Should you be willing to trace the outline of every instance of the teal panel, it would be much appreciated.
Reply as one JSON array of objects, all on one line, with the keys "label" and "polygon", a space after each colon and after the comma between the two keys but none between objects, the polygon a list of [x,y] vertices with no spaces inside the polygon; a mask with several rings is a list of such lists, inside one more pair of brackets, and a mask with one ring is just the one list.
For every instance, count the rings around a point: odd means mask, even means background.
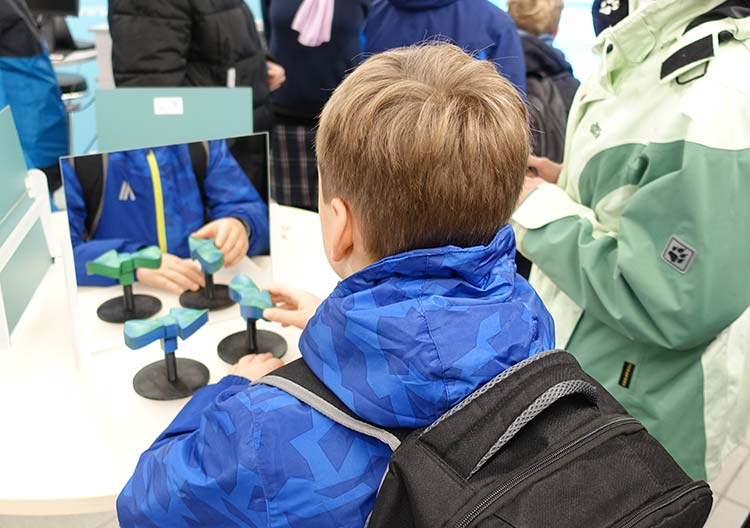
[{"label": "teal panel", "polygon": [[[15,207],[2,218],[2,222],[0,222],[0,246],[2,246],[24,216],[33,204],[33,200],[26,195],[23,199],[18,201]],[[4,190],[0,192],[0,194],[5,191]]]},{"label": "teal panel", "polygon": [[7,107],[0,112],[0,224],[4,224],[7,216],[19,203],[26,191],[25,182],[27,171],[19,139],[16,130],[10,107]]},{"label": "teal panel", "polygon": [[49,254],[41,223],[38,219],[0,274],[0,282],[9,330],[13,331],[34,294],[43,277],[51,265],[51,258]]},{"label": "teal panel", "polygon": [[100,90],[96,96],[96,114],[99,152],[107,152],[133,149],[249,135],[253,132],[252,88],[126,88],[128,89]]}]

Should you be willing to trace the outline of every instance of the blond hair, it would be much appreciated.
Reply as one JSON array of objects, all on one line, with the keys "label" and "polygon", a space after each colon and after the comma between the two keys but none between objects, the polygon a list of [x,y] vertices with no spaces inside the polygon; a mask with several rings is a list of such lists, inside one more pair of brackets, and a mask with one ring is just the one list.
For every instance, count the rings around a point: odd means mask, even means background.
[{"label": "blond hair", "polygon": [[489,243],[501,226],[508,222],[523,184],[529,150],[529,133],[526,108],[516,89],[498,73],[490,62],[476,60],[454,45],[440,44],[396,49],[371,57],[355,70],[335,91],[323,110],[317,135],[317,152],[323,200],[328,204],[333,197],[343,198],[357,218],[370,256],[379,258],[413,249],[452,245],[467,247]]},{"label": "blond hair", "polygon": [[555,34],[558,29],[562,10],[564,6],[563,0],[508,0],[508,12],[514,20],[518,28],[534,35],[549,34]]}]

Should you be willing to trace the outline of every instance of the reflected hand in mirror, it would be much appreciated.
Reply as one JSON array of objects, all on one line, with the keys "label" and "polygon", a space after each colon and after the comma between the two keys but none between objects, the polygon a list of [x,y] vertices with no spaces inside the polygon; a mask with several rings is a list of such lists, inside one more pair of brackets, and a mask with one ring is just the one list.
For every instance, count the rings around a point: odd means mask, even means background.
[{"label": "reflected hand in mirror", "polygon": [[194,266],[180,260],[190,258],[189,236],[195,232],[199,238],[216,238],[216,245],[225,254],[225,266],[233,266],[247,256],[268,254],[269,244],[268,214],[266,188],[261,196],[253,182],[262,184],[267,174],[267,136],[263,134],[231,139],[243,161],[237,162],[225,139],[114,152],[63,159],[61,163],[78,286],[114,286],[116,281],[88,275],[84,265],[108,251],[131,252],[148,245],[159,246],[167,256],[161,269],[138,274],[138,281],[175,291],[193,289],[203,285],[203,279],[196,280]]},{"label": "reflected hand in mirror", "polygon": [[137,270],[136,275],[138,281],[146,285],[172,292],[176,294],[180,294],[187,290],[196,291],[200,288],[205,286],[205,279],[197,264],[189,259],[182,259],[170,254],[163,254],[160,268],[156,269],[149,269],[141,268]]},{"label": "reflected hand in mirror", "polygon": [[224,262],[226,267],[231,267],[238,263],[248,251],[249,247],[249,236],[248,229],[243,222],[236,218],[232,217],[226,217],[210,222],[194,233],[193,236],[205,239],[214,239],[216,247],[224,253]]},{"label": "reflected hand in mirror", "polygon": [[293,288],[286,286],[276,285],[268,288],[272,301],[276,307],[264,310],[263,317],[268,321],[280,323],[284,327],[293,326],[304,330],[304,328],[322,302],[320,298],[310,293],[300,289]]}]

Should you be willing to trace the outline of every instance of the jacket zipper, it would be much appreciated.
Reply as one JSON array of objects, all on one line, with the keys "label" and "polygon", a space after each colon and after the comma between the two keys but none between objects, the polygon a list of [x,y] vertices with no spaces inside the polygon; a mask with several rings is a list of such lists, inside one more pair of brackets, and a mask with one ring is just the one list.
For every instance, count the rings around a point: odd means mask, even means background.
[{"label": "jacket zipper", "polygon": [[679,489],[670,496],[646,509],[620,524],[616,525],[616,528],[631,528],[641,521],[657,511],[672,504],[686,495],[698,489],[705,487],[704,482],[696,482],[689,486]]},{"label": "jacket zipper", "polygon": [[579,438],[571,442],[532,465],[526,470],[492,492],[478,504],[463,518],[455,525],[455,528],[465,528],[491,505],[510,490],[560,458],[608,430],[631,424],[641,424],[637,420],[631,417],[620,417],[600,426],[594,430]]}]

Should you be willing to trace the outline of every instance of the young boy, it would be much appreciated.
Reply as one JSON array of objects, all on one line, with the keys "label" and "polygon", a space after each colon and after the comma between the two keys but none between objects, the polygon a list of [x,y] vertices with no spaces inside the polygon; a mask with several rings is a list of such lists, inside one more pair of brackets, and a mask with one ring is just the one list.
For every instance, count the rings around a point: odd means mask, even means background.
[{"label": "young boy", "polygon": [[[350,75],[335,92],[323,111],[317,141],[320,176],[320,215],[325,248],[330,264],[343,280],[323,303],[312,295],[285,288],[271,289],[277,306],[264,314],[267,319],[306,328],[299,344],[303,359],[325,384],[361,418],[386,427],[426,427],[476,389],[516,363],[553,346],[553,322],[537,295],[514,271],[515,241],[507,222],[523,183],[529,143],[526,108],[516,90],[487,62],[475,60],[456,47],[443,45],[395,50],[372,57]],[[263,356],[245,358],[221,381],[198,392],[142,458],[116,504],[122,526],[277,526],[340,527],[363,526],[371,510],[391,453],[386,445],[340,426],[284,392],[266,385],[249,385],[281,363]]]}]

